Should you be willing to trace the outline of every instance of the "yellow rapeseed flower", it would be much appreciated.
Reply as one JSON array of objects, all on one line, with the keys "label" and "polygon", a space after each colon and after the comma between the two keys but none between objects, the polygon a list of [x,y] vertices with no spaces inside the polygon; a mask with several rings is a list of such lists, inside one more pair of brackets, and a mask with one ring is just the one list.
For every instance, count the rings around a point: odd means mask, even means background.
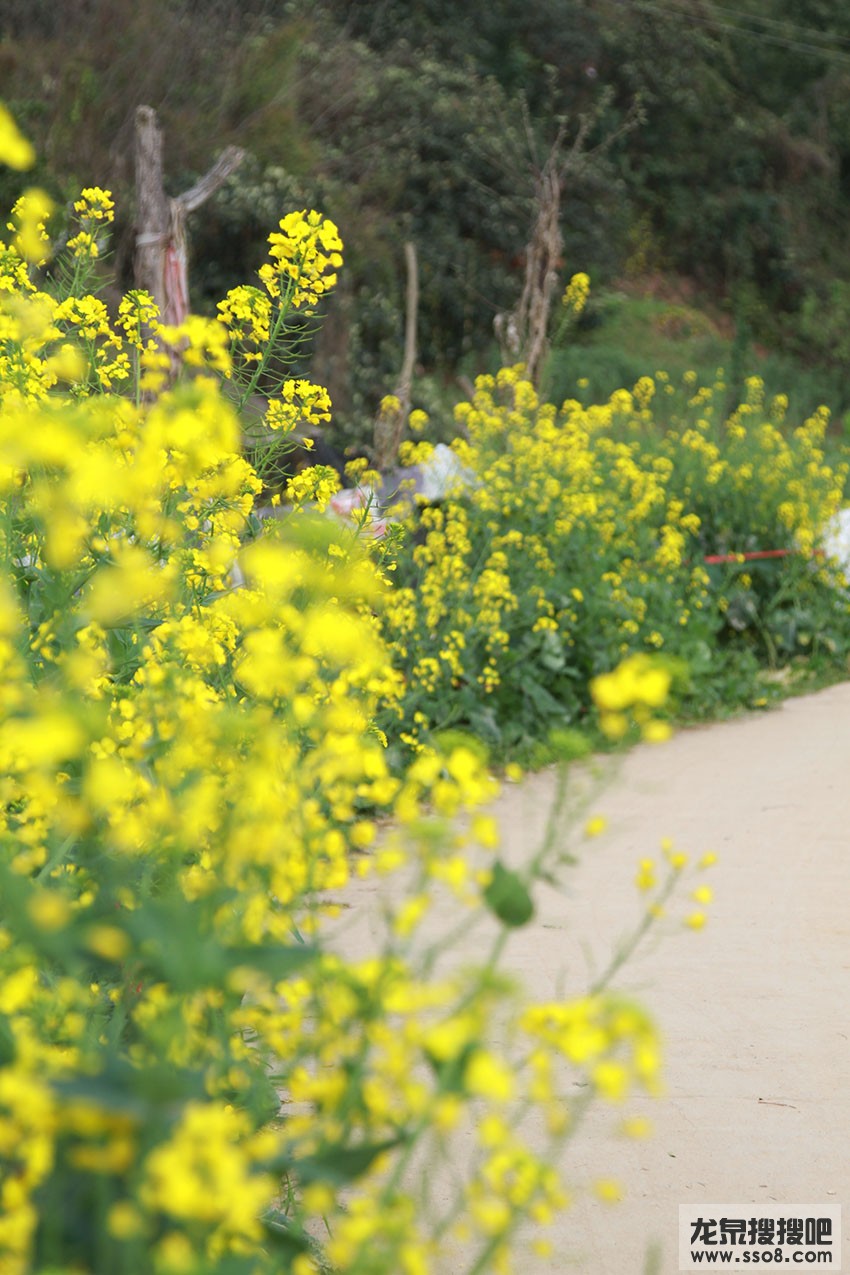
[{"label": "yellow rapeseed flower", "polygon": [[0,162],[18,170],[25,170],[30,168],[35,162],[36,155],[33,147],[21,133],[8,109],[0,102]]}]

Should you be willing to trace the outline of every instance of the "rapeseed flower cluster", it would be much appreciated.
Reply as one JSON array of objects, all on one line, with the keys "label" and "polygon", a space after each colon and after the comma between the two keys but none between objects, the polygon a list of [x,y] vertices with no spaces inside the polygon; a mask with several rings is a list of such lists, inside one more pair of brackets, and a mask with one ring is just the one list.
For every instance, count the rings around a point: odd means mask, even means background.
[{"label": "rapeseed flower cluster", "polygon": [[45,192],[38,188],[30,188],[16,202],[11,212],[12,219],[7,225],[7,229],[13,233],[12,246],[26,262],[38,265],[44,264],[49,240],[46,224],[54,208],[53,202]]},{"label": "rapeseed flower cluster", "polygon": [[280,222],[279,230],[269,235],[270,261],[259,270],[260,277],[271,298],[288,297],[294,309],[310,308],[337,283],[337,270],[342,266],[342,243],[335,224],[314,211],[288,213]]},{"label": "rapeseed flower cluster", "polygon": [[562,305],[576,316],[584,310],[589,298],[590,290],[590,279],[586,273],[580,272],[572,276],[562,298]]},{"label": "rapeseed flower cluster", "polygon": [[[657,382],[648,376],[600,404],[542,402],[520,365],[477,380],[473,397],[455,410],[461,437],[452,446],[472,480],[465,490],[420,511],[421,533],[401,550],[385,628],[406,676],[404,739],[414,749],[433,732],[468,727],[499,750],[544,758],[546,733],[597,719],[608,738],[626,736],[635,726],[654,739],[670,729],[654,704],[637,696],[620,704],[620,692],[647,660],[647,685],[661,685],[662,674],[648,657],[663,656],[665,688],[695,713],[716,702],[726,676],[759,703],[759,668],[810,655],[815,646],[839,667],[847,651],[847,595],[835,567],[817,557],[820,535],[842,503],[848,466],[828,464],[824,452],[825,408],[792,433],[782,428],[783,401],[765,405],[760,381],[750,380],[746,399],[728,420],[718,419],[717,391],[686,379],[683,411],[664,430],[651,415]],[[750,563],[742,555],[753,550],[785,551],[787,557]],[[409,464],[424,459],[430,444],[420,440],[406,445]],[[617,683],[605,680],[618,665]]]},{"label": "rapeseed flower cluster", "polygon": [[67,249],[76,257],[98,258],[107,241],[106,230],[114,219],[114,203],[109,192],[97,187],[91,187],[83,190],[73,206],[76,217],[80,227],[76,235],[68,240]]},{"label": "rapeseed flower cluster", "polygon": [[669,723],[652,719],[652,712],[663,707],[669,696],[672,678],[670,670],[660,665],[646,654],[638,654],[623,660],[615,671],[600,675],[593,679],[590,685],[591,694],[600,713],[600,727],[609,738],[618,739],[625,735],[629,725],[628,712],[632,714],[641,727],[644,738],[658,743],[670,735]]},{"label": "rapeseed flower cluster", "polygon": [[[243,393],[266,362],[243,358],[247,346],[285,339],[285,309],[260,306],[253,291],[231,294],[218,324],[192,317],[177,330],[163,328],[151,297],[131,292],[113,317],[93,295],[42,291],[15,245],[0,245],[0,1228],[2,1275],[62,1269],[132,1275],[315,1275],[329,1267],[347,1275],[441,1271],[452,1243],[469,1245],[469,1271],[507,1270],[518,1221],[546,1227],[569,1200],[556,1160],[587,1092],[617,1103],[632,1089],[657,1087],[658,1047],[647,1016],[600,988],[575,1004],[528,1005],[496,971],[506,931],[530,920],[538,862],[521,875],[498,861],[498,827],[483,811],[496,786],[479,752],[456,739],[396,767],[378,714],[404,719],[403,682],[386,639],[386,617],[414,604],[391,586],[355,535],[300,515],[261,525],[252,512],[262,481],[242,453],[240,419],[219,384],[234,377]],[[506,532],[467,594],[467,607],[485,618],[483,645],[459,611],[436,663],[459,680],[474,642],[495,679],[511,646],[514,536]],[[310,304],[330,286],[342,252],[333,224],[309,212],[285,218],[273,240],[274,277],[263,275],[271,303]],[[354,961],[343,956],[336,915],[354,863],[360,875],[405,880],[374,955]],[[460,969],[420,942],[421,922],[447,895],[496,936],[479,969]],[[420,1199],[422,1157],[446,1155],[453,1130],[479,1129],[464,1184],[449,1204]],[[291,403],[324,419],[324,392],[288,378],[268,406],[270,430],[289,429]],[[462,586],[468,547],[463,515],[450,511],[444,523],[449,589]],[[77,211],[97,231],[112,215],[108,193],[87,190]],[[0,112],[0,155],[24,167],[27,146]],[[542,590],[534,595],[535,615],[559,623],[559,611]],[[514,377],[518,414],[535,410],[531,393]],[[323,475],[315,473],[293,497],[319,497]],[[528,542],[543,574],[551,561],[541,542]],[[438,628],[441,592],[422,595]],[[82,240],[70,256],[93,258]],[[543,1140],[525,1129],[538,1116]],[[563,606],[584,605],[577,588]],[[507,486],[494,497],[514,508]]]}]

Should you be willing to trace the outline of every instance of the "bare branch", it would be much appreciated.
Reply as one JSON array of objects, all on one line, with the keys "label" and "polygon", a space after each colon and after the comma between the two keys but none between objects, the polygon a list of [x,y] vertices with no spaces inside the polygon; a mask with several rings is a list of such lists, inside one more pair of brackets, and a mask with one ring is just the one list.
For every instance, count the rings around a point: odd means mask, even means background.
[{"label": "bare branch", "polygon": [[189,189],[177,197],[177,201],[187,213],[193,212],[207,200],[241,164],[245,157],[245,150],[231,145],[225,149],[210,170]]}]

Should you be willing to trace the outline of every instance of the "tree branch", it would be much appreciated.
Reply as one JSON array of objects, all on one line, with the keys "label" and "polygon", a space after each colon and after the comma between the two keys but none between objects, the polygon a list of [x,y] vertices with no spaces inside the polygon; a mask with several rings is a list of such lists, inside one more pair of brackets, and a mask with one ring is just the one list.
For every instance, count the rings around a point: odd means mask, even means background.
[{"label": "tree branch", "polygon": [[211,169],[188,190],[178,196],[176,200],[188,214],[193,212],[207,200],[241,164],[245,156],[245,150],[234,146],[229,146],[222,153]]}]

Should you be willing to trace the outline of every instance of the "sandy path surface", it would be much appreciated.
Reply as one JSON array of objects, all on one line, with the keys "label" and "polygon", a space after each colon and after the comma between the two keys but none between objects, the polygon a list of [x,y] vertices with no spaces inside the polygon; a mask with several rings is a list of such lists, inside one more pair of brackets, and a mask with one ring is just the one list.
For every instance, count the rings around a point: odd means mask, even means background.
[{"label": "sandy path surface", "polygon": [[[750,1217],[776,1206],[845,1206],[844,1271],[850,1269],[850,965],[850,683],[789,702],[774,712],[681,733],[661,747],[642,746],[622,760],[591,808],[606,815],[610,826],[602,837],[584,844],[580,863],[570,874],[568,897],[540,890],[535,921],[512,936],[505,963],[539,1000],[556,995],[560,987],[579,994],[639,917],[641,904],[634,883],[637,860],[657,856],[662,836],[695,856],[715,850],[719,860],[706,877],[715,891],[707,928],[695,934],[681,925],[687,898],[673,901],[669,925],[624,968],[615,985],[639,996],[663,1029],[666,1095],[629,1106],[651,1116],[656,1134],[643,1142],[614,1137],[612,1108],[599,1109],[567,1155],[567,1176],[577,1184],[612,1175],[623,1182],[627,1197],[616,1206],[581,1198],[554,1230],[555,1256],[544,1261],[529,1256],[528,1271],[672,1275],[678,1271],[678,1205],[687,1204],[706,1217],[711,1204],[751,1205]],[[551,796],[553,777],[543,773],[505,791],[497,806],[510,859],[517,863],[534,850]]]}]

